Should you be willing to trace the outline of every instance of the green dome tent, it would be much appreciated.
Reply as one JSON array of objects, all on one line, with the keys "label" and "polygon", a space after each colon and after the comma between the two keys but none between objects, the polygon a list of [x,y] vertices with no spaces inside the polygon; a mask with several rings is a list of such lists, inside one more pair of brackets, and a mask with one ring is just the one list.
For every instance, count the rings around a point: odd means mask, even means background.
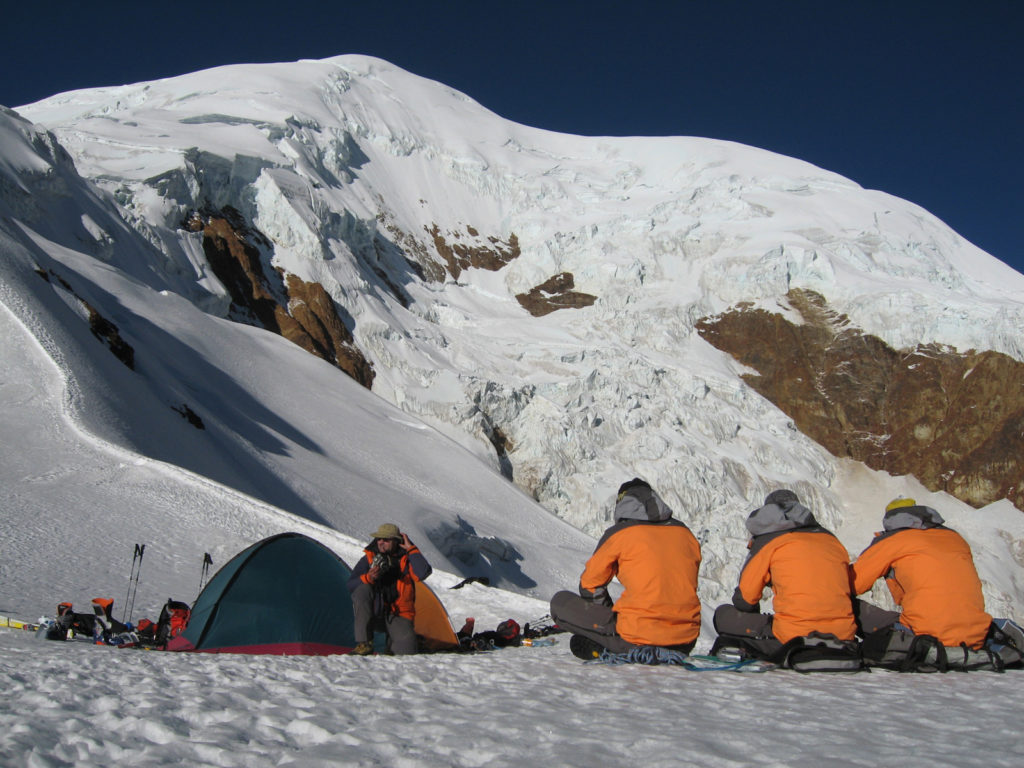
[{"label": "green dome tent", "polygon": [[298,533],[282,533],[257,542],[234,557],[214,575],[195,602],[187,628],[168,643],[167,650],[236,653],[322,655],[348,653],[355,644],[353,626],[354,622],[347,584],[351,569],[332,551],[315,540]]}]

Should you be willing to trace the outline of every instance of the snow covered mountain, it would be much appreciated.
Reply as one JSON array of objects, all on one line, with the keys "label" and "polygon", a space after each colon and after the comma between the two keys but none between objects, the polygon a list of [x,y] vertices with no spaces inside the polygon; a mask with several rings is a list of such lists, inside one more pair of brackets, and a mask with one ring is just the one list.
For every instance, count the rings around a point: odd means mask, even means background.
[{"label": "snow covered mountain", "polygon": [[[888,499],[902,492],[937,507],[976,547],[991,612],[1020,616],[1024,605],[1024,517],[1014,506],[1020,458],[995,450],[996,459],[1014,465],[999,493],[978,510],[916,480],[877,472],[803,431],[807,418],[767,398],[773,390],[745,383],[754,367],[709,344],[708,325],[737,312],[761,312],[759,323],[809,324],[794,296],[820,296],[822,311],[897,350],[928,344],[999,352],[1015,365],[1024,359],[1024,277],[972,246],[922,209],[797,160],[732,143],[696,138],[600,138],[553,134],[505,121],[461,94],[370,57],[344,56],[322,61],[225,67],[155,82],[64,94],[0,115],[0,299],[42,347],[65,379],[64,407],[88,435],[136,455],[155,459],[357,539],[384,517],[408,526],[436,563],[457,574],[485,571],[505,585],[542,596],[576,580],[594,535],[609,522],[611,492],[626,478],[645,476],[704,541],[702,598],[713,604],[731,593],[744,549],[744,515],[773,488],[793,487],[855,553],[867,544]],[[1009,408],[979,440],[990,442],[1012,433],[1018,412]],[[749,333],[755,344],[783,368],[788,350],[774,338]],[[993,398],[1020,397],[1019,375],[989,385]],[[24,510],[42,507],[14,489]],[[202,519],[200,503],[183,520]]]}]

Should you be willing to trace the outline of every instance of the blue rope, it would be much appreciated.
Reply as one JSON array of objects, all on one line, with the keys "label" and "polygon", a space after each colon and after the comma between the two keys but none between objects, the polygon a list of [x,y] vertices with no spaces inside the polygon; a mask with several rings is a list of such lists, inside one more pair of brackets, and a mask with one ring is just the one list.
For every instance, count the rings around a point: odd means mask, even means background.
[{"label": "blue rope", "polygon": [[678,651],[656,646],[639,646],[622,653],[613,653],[604,649],[599,657],[587,663],[592,663],[612,665],[639,664],[652,666],[659,665],[669,665],[680,666],[692,671],[710,671],[735,670],[755,662],[757,660],[743,660],[735,662],[718,664],[696,659]]}]

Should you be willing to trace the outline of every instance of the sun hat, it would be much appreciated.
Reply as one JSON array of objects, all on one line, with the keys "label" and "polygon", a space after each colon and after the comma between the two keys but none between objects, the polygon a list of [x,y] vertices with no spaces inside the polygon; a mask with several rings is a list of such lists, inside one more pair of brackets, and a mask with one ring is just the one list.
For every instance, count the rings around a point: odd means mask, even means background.
[{"label": "sun hat", "polygon": [[889,503],[886,507],[886,512],[899,508],[917,506],[917,502],[914,499],[905,497],[898,497],[889,502]]},{"label": "sun hat", "polygon": [[375,539],[397,539],[401,538],[401,533],[398,526],[392,523],[383,523],[372,536]]}]

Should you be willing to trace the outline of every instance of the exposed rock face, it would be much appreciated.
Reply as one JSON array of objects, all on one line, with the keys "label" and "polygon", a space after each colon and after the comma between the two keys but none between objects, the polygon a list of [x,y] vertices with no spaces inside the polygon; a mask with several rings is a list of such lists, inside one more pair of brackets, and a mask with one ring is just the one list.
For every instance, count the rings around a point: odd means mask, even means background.
[{"label": "exposed rock face", "polygon": [[90,330],[93,336],[107,347],[110,352],[123,364],[131,370],[135,370],[135,350],[121,335],[116,325],[99,313],[95,307],[75,292],[69,283],[63,278],[51,271],[40,269],[35,270],[37,274],[45,280],[51,283],[51,276],[56,283],[75,298],[82,306],[87,317]]},{"label": "exposed rock face", "polygon": [[103,342],[115,357],[130,369],[134,370],[134,348],[122,338],[116,325],[104,317],[88,302],[81,300],[82,303],[88,314],[89,324],[93,336]]},{"label": "exposed rock face", "polygon": [[333,301],[321,284],[314,282],[306,282],[290,273],[286,280],[288,295],[287,307],[277,306],[276,313],[282,335],[308,351],[336,365],[369,389],[374,377],[373,368],[356,346],[350,333],[338,315]]},{"label": "exposed rock face", "polygon": [[[381,210],[375,219],[382,231],[387,233],[391,241],[400,251],[405,261],[421,280],[432,282],[443,282],[448,275],[457,280],[464,269],[477,268],[493,271],[498,271],[521,255],[518,237],[514,232],[505,240],[492,235],[485,237],[472,225],[444,231],[435,223],[423,229],[429,238],[428,242],[400,228],[388,213],[385,201],[380,197]],[[426,201],[421,199],[420,203],[426,206]]]},{"label": "exposed rock face", "polygon": [[560,309],[571,308],[579,308],[592,305],[596,300],[596,296],[580,292],[574,290],[574,276],[568,272],[562,272],[550,278],[542,284],[536,286],[526,293],[516,294],[516,300],[534,316],[539,317]]},{"label": "exposed rock face", "polygon": [[800,314],[804,324],[796,325],[782,316],[741,304],[720,316],[702,319],[696,327],[703,339],[759,372],[742,376],[747,383],[791,417],[799,429],[837,456],[858,459],[870,467],[897,475],[912,474],[931,490],[943,490],[978,508],[1004,497],[1024,511],[1024,365],[1004,354],[988,351],[959,353],[948,347],[926,345],[899,351],[849,325],[847,318],[830,310],[822,297],[810,291],[792,290],[787,296],[790,306]]},{"label": "exposed rock face", "polygon": [[[496,272],[520,255],[518,238],[513,232],[505,242],[493,236],[482,241],[478,231],[469,225],[466,232],[469,242],[462,242],[464,235],[460,232],[442,233],[436,224],[428,230],[438,254],[444,259],[448,271],[456,280],[463,270],[472,267],[480,268]],[[447,238],[451,238],[454,242],[449,243]]]},{"label": "exposed rock face", "polygon": [[340,317],[333,301],[321,284],[306,282],[294,274],[283,274],[271,267],[261,251],[247,236],[259,242],[261,237],[247,228],[236,211],[228,210],[221,215],[202,216],[195,212],[186,223],[188,229],[203,232],[203,247],[211,267],[232,298],[231,314],[234,319],[255,324],[280,334],[302,348],[335,365],[368,389],[374,377],[372,366],[355,344],[351,334]]}]

